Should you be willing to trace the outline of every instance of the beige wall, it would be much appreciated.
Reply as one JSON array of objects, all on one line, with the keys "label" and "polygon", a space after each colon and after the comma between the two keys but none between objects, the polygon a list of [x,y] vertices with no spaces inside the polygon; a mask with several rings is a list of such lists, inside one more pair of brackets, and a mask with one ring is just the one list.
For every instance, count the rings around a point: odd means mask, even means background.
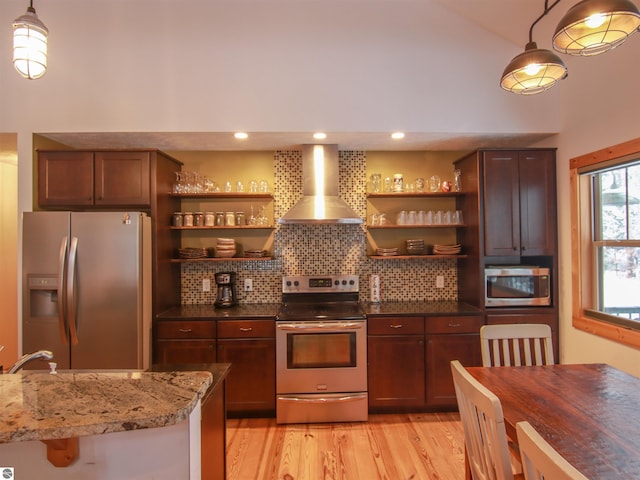
[{"label": "beige wall", "polygon": [[18,249],[17,240],[18,222],[17,191],[18,170],[17,165],[17,147],[15,134],[0,134],[0,344],[5,347],[0,353],[0,364],[6,369],[18,358],[18,298],[17,294],[18,274]]}]

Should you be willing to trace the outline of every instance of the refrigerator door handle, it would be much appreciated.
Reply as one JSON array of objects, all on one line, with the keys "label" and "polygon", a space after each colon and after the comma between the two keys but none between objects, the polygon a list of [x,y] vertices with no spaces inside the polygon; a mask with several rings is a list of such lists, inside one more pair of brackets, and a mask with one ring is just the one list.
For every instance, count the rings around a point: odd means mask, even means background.
[{"label": "refrigerator door handle", "polygon": [[76,285],[76,273],[78,237],[73,237],[70,244],[67,273],[67,283],[66,298],[68,317],[69,330],[71,345],[78,345],[77,324]]},{"label": "refrigerator door handle", "polygon": [[68,237],[64,236],[61,241],[59,256],[58,275],[57,304],[58,302],[58,319],[61,338],[64,345],[68,345],[68,339],[66,321],[65,297],[66,287],[66,271],[68,248]]}]

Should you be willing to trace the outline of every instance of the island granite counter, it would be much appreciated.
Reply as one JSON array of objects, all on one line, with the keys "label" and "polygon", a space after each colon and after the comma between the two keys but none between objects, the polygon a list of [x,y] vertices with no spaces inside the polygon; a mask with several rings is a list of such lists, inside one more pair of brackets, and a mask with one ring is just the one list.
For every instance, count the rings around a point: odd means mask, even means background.
[{"label": "island granite counter", "polygon": [[14,469],[16,478],[58,478],[127,479],[224,478],[204,474],[200,459],[210,454],[201,455],[201,441],[208,436],[201,433],[209,414],[206,399],[213,397],[219,388],[224,393],[224,381],[229,369],[229,364],[195,366],[194,371],[145,372],[139,371],[81,371],[52,374],[39,372],[0,375],[0,401],[3,409],[0,418],[0,466]]}]

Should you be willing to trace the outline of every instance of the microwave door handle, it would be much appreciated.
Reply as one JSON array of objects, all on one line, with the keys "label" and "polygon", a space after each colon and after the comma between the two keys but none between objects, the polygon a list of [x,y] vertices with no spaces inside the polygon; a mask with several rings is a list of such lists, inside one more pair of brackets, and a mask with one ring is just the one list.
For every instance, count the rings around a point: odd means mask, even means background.
[{"label": "microwave door handle", "polygon": [[58,275],[57,297],[58,321],[61,339],[64,345],[68,345],[69,344],[67,332],[67,323],[65,303],[66,297],[66,276],[66,270],[68,251],[68,237],[64,236],[61,241],[59,254]]},{"label": "microwave door handle", "polygon": [[71,344],[75,346],[78,344],[77,327],[77,294],[76,290],[77,280],[76,276],[77,270],[77,251],[78,241],[77,237],[73,237],[71,241],[67,272],[68,276],[67,283],[68,281],[67,294],[67,305],[69,329]]}]

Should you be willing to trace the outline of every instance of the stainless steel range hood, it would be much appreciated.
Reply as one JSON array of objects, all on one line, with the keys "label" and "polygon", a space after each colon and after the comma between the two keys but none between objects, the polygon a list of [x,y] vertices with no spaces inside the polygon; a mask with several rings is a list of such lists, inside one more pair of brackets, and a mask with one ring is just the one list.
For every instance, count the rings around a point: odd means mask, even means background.
[{"label": "stainless steel range hood", "polygon": [[303,197],[277,221],[281,224],[361,224],[365,221],[345,202],[339,196],[339,157],[337,145],[302,145],[302,165]]}]

